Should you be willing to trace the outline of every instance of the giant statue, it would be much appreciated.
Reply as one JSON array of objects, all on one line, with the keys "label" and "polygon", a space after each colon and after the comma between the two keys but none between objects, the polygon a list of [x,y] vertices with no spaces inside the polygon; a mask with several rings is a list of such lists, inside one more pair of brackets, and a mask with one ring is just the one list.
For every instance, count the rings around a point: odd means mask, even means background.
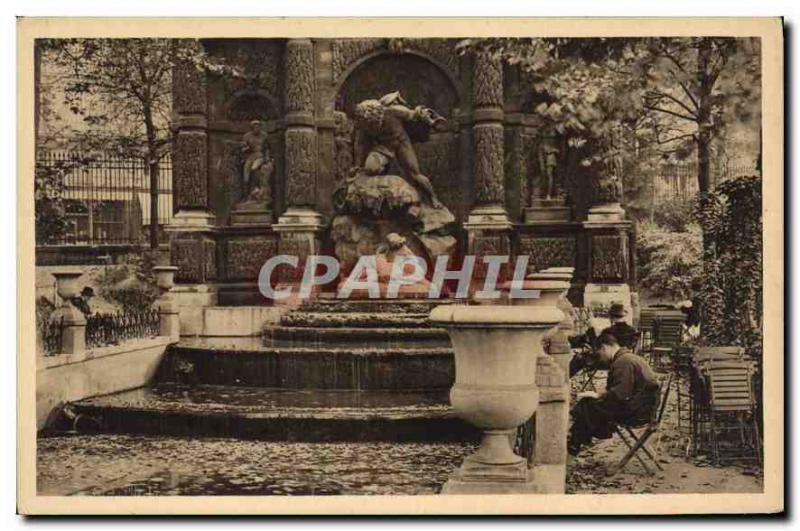
[{"label": "giant statue", "polygon": [[429,178],[422,172],[413,144],[427,141],[431,132],[446,130],[446,120],[432,109],[420,105],[411,107],[397,91],[377,99],[367,99],[357,104],[353,113],[353,165],[334,193],[334,216],[331,233],[344,275],[356,263],[359,256],[376,253],[387,246],[387,236],[404,239],[407,251],[431,261],[442,255],[450,256],[456,244],[454,215],[439,201]]},{"label": "giant statue", "polygon": [[378,100],[371,99],[360,102],[355,109],[356,138],[355,143],[355,163],[370,175],[384,174],[392,160],[396,160],[404,176],[408,180],[424,194],[423,199],[438,209],[442,205],[438,200],[429,179],[421,173],[417,157],[411,141],[422,142],[427,140],[430,129],[442,129],[446,126],[444,119],[431,109],[421,106],[410,108],[398,91],[386,95]]}]

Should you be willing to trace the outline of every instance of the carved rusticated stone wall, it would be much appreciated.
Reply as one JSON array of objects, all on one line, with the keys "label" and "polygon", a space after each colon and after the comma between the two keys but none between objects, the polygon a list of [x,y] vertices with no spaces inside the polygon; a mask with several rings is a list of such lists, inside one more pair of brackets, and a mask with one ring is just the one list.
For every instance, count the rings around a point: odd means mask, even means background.
[{"label": "carved rusticated stone wall", "polygon": [[422,57],[410,54],[387,54],[374,57],[361,64],[350,73],[339,89],[337,96],[336,109],[352,117],[356,105],[366,99],[373,99],[398,90],[410,105],[424,105],[433,109],[446,118],[452,118],[453,112],[459,104],[457,91],[450,80],[437,65]]},{"label": "carved rusticated stone wall", "polygon": [[[473,277],[477,279],[482,279],[486,277],[488,266],[483,260],[483,256],[509,256],[511,252],[508,238],[506,234],[494,232],[482,234],[475,236],[471,242],[470,253],[475,255],[475,264],[473,272]],[[499,280],[501,281],[508,278],[509,274],[509,264],[502,264],[500,269]],[[480,289],[482,286],[476,286]]]},{"label": "carved rusticated stone wall", "polygon": [[503,104],[503,74],[501,62],[497,59],[493,58],[487,54],[478,54],[475,59],[473,75],[473,98],[475,107],[501,107]]},{"label": "carved rusticated stone wall", "polygon": [[474,147],[474,165],[475,193],[477,205],[496,204],[502,205],[504,201],[504,158],[503,101],[502,68],[499,61],[480,53],[475,59],[473,75],[473,99],[475,106],[475,123],[473,127]]},{"label": "carved rusticated stone wall", "polygon": [[[231,119],[232,107],[238,94],[244,94],[254,97],[260,94],[258,105],[255,109],[260,109],[267,101],[272,109],[282,101],[283,86],[281,80],[283,41],[279,39],[203,39],[203,46],[212,59],[218,58],[221,63],[236,69],[237,75],[224,75],[214,74],[210,76],[209,118],[215,120]],[[280,116],[280,109],[259,112],[274,118]],[[237,114],[248,107],[242,103],[238,103]]]},{"label": "carved rusticated stone wall", "polygon": [[172,264],[178,267],[175,277],[178,282],[203,283],[217,278],[216,247],[214,240],[203,235],[180,234],[172,239],[170,252]]},{"label": "carved rusticated stone wall", "polygon": [[205,131],[199,130],[186,130],[178,132],[175,144],[173,159],[174,163],[173,176],[174,199],[177,209],[202,209],[208,207],[207,148],[207,135]]},{"label": "carved rusticated stone wall", "polygon": [[[199,69],[189,61],[180,61],[175,66],[173,70],[172,97],[173,112],[186,115],[193,114],[205,114],[207,101],[206,96],[205,72]],[[182,43],[182,45],[192,46],[192,43]]]},{"label": "carved rusticated stone wall", "polygon": [[333,41],[332,46],[332,60],[333,80],[338,79],[351,64],[361,57],[383,48],[386,44],[386,39],[338,39]]},{"label": "carved rusticated stone wall", "polygon": [[528,272],[534,272],[551,267],[574,267],[575,263],[577,247],[576,241],[574,237],[532,237],[522,236],[519,241],[519,255],[529,255]]},{"label": "carved rusticated stone wall", "polygon": [[626,236],[616,235],[594,235],[591,240],[591,246],[592,250],[591,259],[592,266],[591,271],[591,279],[595,282],[623,282],[627,280],[628,258]]},{"label": "carved rusticated stone wall", "polygon": [[278,246],[279,254],[298,257],[298,267],[296,268],[285,265],[279,265],[277,268],[277,278],[280,283],[292,283],[299,282],[302,278],[303,274],[303,270],[302,266],[306,263],[306,258],[314,252],[312,240],[304,235],[293,235],[285,233],[281,235]]},{"label": "carved rusticated stone wall", "polygon": [[415,146],[420,163],[420,167],[423,174],[428,176],[440,200],[452,211],[458,211],[467,197],[464,188],[458,185],[460,164],[459,155],[459,141],[456,135],[448,135],[443,138],[429,141]]},{"label": "carved rusticated stone wall", "polygon": [[261,268],[267,259],[277,254],[278,244],[275,239],[268,239],[260,238],[232,239],[227,242],[226,250],[227,280],[257,280]]},{"label": "carved rusticated stone wall", "polygon": [[287,42],[286,50],[286,105],[289,110],[285,118],[287,127],[285,135],[285,179],[286,202],[289,207],[314,207],[316,188],[317,138],[313,125],[314,65],[313,58],[313,45],[309,39],[294,39]]},{"label": "carved rusticated stone wall", "polygon": [[504,142],[502,125],[492,124],[479,124],[473,128],[475,149],[474,167],[476,182],[476,196],[478,204],[504,203],[504,185],[503,181],[504,163]]},{"label": "carved rusticated stone wall", "polygon": [[313,112],[314,75],[313,48],[311,41],[307,40],[291,40],[287,43],[286,54],[286,73],[287,77],[286,92],[286,107],[288,112]]},{"label": "carved rusticated stone wall", "polygon": [[287,203],[291,206],[313,206],[315,198],[316,156],[316,135],[313,130],[299,128],[287,130],[286,135],[286,160],[287,164],[286,179],[286,193]]},{"label": "carved rusticated stone wall", "polygon": [[370,54],[380,51],[390,51],[394,54],[413,53],[420,53],[434,60],[441,66],[446,69],[453,79],[459,79],[460,73],[460,56],[454,50],[458,39],[421,39],[416,38],[408,39],[393,38],[391,39],[337,39],[332,42],[332,77],[334,81],[338,80],[353,63]]}]

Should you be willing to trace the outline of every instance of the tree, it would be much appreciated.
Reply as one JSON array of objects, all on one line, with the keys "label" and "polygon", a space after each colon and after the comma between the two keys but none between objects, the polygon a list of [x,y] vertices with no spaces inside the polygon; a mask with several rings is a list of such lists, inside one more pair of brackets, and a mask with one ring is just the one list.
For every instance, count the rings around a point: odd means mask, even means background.
[{"label": "tree", "polygon": [[696,147],[698,166],[698,187],[701,194],[706,194],[711,190],[710,170],[711,148],[712,142],[732,120],[735,114],[743,112],[743,108],[757,109],[760,98],[760,47],[758,38],[728,38],[697,37],[693,38],[665,38],[643,40],[651,66],[648,70],[648,87],[645,97],[645,107],[668,118],[668,123],[677,121],[691,127],[663,127],[677,132],[671,136],[659,138],[659,143],[687,142]]},{"label": "tree", "polygon": [[195,39],[48,39],[41,42],[41,49],[47,53],[47,58],[60,73],[58,80],[64,93],[64,102],[72,113],[81,117],[85,127],[77,128],[70,133],[74,143],[83,151],[100,150],[143,160],[149,177],[151,202],[150,223],[150,247],[155,248],[158,244],[158,220],[157,216],[159,163],[171,150],[171,135],[170,131],[172,75],[173,67],[180,62],[190,62],[198,68],[239,75],[237,71],[207,58]]}]

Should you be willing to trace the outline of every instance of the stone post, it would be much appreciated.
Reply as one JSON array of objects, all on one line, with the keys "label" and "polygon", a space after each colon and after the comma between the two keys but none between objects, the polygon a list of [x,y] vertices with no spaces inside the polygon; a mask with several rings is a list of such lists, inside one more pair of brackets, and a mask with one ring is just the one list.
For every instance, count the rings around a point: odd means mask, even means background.
[{"label": "stone post", "polygon": [[[203,308],[217,303],[216,283],[217,275],[216,238],[216,219],[211,211],[209,173],[207,102],[207,84],[206,73],[189,61],[178,61],[173,68],[172,96],[174,141],[173,160],[173,199],[176,213],[166,230],[170,235],[170,262],[178,268],[174,278],[179,284],[173,291],[174,302],[180,309],[180,320],[183,335],[193,335],[201,332]],[[201,47],[199,42],[189,41],[191,45]]]},{"label": "stone post", "polygon": [[569,382],[569,366],[572,356],[572,352],[569,341],[569,336],[573,333],[574,325],[572,314],[573,308],[567,297],[571,280],[573,279],[574,268],[550,268],[528,276],[532,280],[555,281],[567,282],[567,286],[557,301],[557,306],[564,314],[564,319],[548,338],[547,352],[564,372],[565,382]]},{"label": "stone post", "polygon": [[60,354],[80,354],[86,351],[86,320],[82,312],[71,303],[71,299],[79,295],[79,289],[77,281],[84,273],[76,271],[64,271],[52,273],[56,280],[57,285],[56,290],[62,301],[61,305],[52,313],[51,320],[62,323],[61,343]]},{"label": "stone post", "polygon": [[[468,249],[470,254],[476,255],[479,265],[482,256],[495,254],[511,256],[510,239],[511,223],[505,205],[504,165],[505,161],[504,150],[503,70],[501,61],[486,54],[478,54],[475,59],[473,69],[473,152],[475,188],[475,203],[464,226],[468,233]],[[476,268],[475,278],[480,278],[481,269]]]},{"label": "stone post", "polygon": [[463,462],[442,489],[442,494],[499,494],[540,492],[540,486],[524,458],[513,453],[510,438],[516,428],[531,417],[537,408],[539,397],[537,382],[537,357],[544,355],[541,348],[541,337],[562,319],[561,312],[554,307],[514,307],[505,305],[463,306],[446,305],[434,308],[429,319],[437,325],[447,329],[454,346],[456,369],[456,379],[450,394],[451,403],[457,415],[483,430],[484,434],[480,448]]},{"label": "stone post", "polygon": [[[539,407],[535,416],[532,470],[540,493],[563,493],[565,489],[567,453],[567,436],[569,420],[569,385],[564,373],[568,369],[569,357],[563,356],[559,359],[549,353],[552,349],[552,339],[561,332],[557,328],[552,328],[540,338],[548,340],[547,353],[537,344],[537,362],[536,381],[540,391]],[[539,291],[539,298],[514,298],[509,300],[517,307],[533,307],[547,309],[555,309],[559,317],[559,325],[565,321],[565,315],[559,308],[559,300],[569,288],[570,284],[562,279],[537,279],[535,274],[522,283],[523,289]],[[512,287],[509,281],[503,286],[506,293]],[[566,360],[566,370],[561,366]]]},{"label": "stone post", "polygon": [[[612,193],[601,194],[601,199],[598,204],[591,208],[588,213],[588,219],[582,224],[586,230],[589,243],[587,284],[584,289],[583,304],[587,308],[593,305],[609,306],[615,302],[623,303],[627,311],[626,321],[631,325],[633,320],[632,295],[630,287],[632,264],[632,222],[625,219],[625,211],[619,204],[620,191]],[[605,186],[613,191],[620,186],[613,181]]]},{"label": "stone post", "polygon": [[174,287],[174,275],[178,268],[174,266],[157,266],[153,268],[157,277],[157,285],[161,293],[158,302],[159,324],[159,335],[168,337],[173,341],[177,342],[180,337],[180,331],[179,312],[178,307],[169,291]]},{"label": "stone post", "polygon": [[[324,223],[323,216],[316,210],[317,134],[315,129],[314,108],[315,80],[313,42],[309,39],[290,39],[286,46],[286,78],[285,185],[287,209],[272,228],[280,234],[279,245],[279,254],[298,256],[300,266],[304,263],[306,256],[318,253],[320,246],[320,236]],[[277,284],[294,284],[300,281],[303,272],[299,269],[279,267]]]}]

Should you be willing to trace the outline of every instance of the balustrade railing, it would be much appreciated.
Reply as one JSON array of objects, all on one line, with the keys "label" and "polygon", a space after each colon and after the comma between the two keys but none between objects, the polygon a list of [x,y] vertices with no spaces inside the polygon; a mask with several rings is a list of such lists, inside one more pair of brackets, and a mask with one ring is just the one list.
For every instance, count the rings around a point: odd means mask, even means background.
[{"label": "balustrade railing", "polygon": [[159,315],[157,309],[147,309],[135,312],[101,313],[92,315],[87,318],[86,333],[86,341],[87,347],[97,347],[117,344],[126,340],[145,337],[153,337],[159,335]]}]

